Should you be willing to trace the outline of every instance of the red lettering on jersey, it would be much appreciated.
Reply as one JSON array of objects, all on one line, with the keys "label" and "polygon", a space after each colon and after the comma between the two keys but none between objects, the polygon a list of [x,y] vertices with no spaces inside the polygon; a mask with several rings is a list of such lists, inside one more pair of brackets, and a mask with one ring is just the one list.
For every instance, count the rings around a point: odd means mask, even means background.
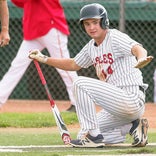
[{"label": "red lettering on jersey", "polygon": [[111,53],[108,53],[107,57],[108,55],[109,64],[112,64],[113,62],[112,54]]},{"label": "red lettering on jersey", "polygon": [[107,71],[102,70],[102,74],[103,73],[106,79],[107,75],[108,74],[112,74],[113,72],[113,68],[112,70],[111,64],[113,64],[114,60],[113,61],[112,53],[106,53],[108,54],[103,54],[101,58],[101,56],[97,56],[95,59],[94,67],[95,66],[98,64],[102,64],[102,63],[106,65],[108,65]]},{"label": "red lettering on jersey", "polygon": [[101,58],[97,57],[95,59],[96,64],[95,62],[95,67],[97,63],[98,65],[100,63],[100,59]]},{"label": "red lettering on jersey", "polygon": [[110,65],[107,70],[108,74],[112,74],[113,72],[113,71]]},{"label": "red lettering on jersey", "polygon": [[107,54],[103,54],[103,61],[106,65],[108,63]]},{"label": "red lettering on jersey", "polygon": [[102,59],[101,56],[97,56],[95,59],[95,63],[96,61],[95,66],[98,62],[98,64],[104,63],[105,64],[109,64],[107,63],[112,64],[113,62],[112,54],[110,53],[106,54],[103,54]]}]

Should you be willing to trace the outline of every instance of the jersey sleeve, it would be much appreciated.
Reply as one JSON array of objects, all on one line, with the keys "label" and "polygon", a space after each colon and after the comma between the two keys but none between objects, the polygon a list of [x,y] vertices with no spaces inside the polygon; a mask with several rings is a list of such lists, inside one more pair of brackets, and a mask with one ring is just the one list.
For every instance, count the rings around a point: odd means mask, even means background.
[{"label": "jersey sleeve", "polygon": [[93,64],[93,63],[90,56],[89,57],[88,48],[88,43],[74,58],[74,60],[78,66],[80,66],[82,68],[87,68]]},{"label": "jersey sleeve", "polygon": [[132,47],[135,45],[139,45],[143,46],[141,44],[131,38],[131,37],[124,33],[118,31],[117,30],[115,34],[114,32],[114,37],[113,35],[112,39],[115,45],[117,45],[117,49],[116,49],[119,53],[120,51],[120,55],[133,55],[131,51]]},{"label": "jersey sleeve", "polygon": [[12,3],[18,7],[23,8],[24,8],[24,2],[25,4],[26,0],[11,0]]}]

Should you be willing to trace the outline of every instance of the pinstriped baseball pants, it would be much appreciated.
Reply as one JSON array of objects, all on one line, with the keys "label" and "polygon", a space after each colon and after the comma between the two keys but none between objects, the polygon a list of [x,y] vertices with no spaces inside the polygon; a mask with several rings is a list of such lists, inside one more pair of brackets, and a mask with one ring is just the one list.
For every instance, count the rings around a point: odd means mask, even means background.
[{"label": "pinstriped baseball pants", "polygon": [[[119,129],[124,126],[129,124],[136,119],[141,117],[143,115],[145,107],[144,105],[145,101],[145,96],[143,92],[139,90],[139,87],[137,86],[126,87],[122,87],[122,89],[110,84],[96,79],[80,76],[75,80],[74,85],[74,92],[76,100],[76,106],[77,114],[81,128],[81,130],[88,131],[92,129],[96,129],[99,128],[102,134],[103,133],[113,131]],[[98,105],[103,108],[103,110],[97,113],[94,105]]]}]

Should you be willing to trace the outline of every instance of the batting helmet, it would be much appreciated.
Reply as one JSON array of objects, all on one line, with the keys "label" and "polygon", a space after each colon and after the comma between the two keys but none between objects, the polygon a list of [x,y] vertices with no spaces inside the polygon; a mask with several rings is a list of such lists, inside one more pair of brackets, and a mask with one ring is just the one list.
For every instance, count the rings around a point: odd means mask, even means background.
[{"label": "batting helmet", "polygon": [[88,4],[83,7],[80,11],[80,24],[83,30],[85,31],[83,24],[83,20],[90,19],[90,18],[101,19],[101,20],[100,24],[103,29],[108,28],[109,26],[109,20],[108,18],[106,9],[101,5],[97,3],[91,3],[93,4]]}]

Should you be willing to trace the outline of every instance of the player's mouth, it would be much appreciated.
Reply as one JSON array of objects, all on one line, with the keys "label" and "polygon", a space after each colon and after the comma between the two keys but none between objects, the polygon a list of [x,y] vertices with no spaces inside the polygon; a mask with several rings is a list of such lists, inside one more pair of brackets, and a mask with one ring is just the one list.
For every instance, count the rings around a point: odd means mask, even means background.
[{"label": "player's mouth", "polygon": [[91,37],[92,36],[95,36],[96,35],[96,31],[93,31],[89,33]]}]

